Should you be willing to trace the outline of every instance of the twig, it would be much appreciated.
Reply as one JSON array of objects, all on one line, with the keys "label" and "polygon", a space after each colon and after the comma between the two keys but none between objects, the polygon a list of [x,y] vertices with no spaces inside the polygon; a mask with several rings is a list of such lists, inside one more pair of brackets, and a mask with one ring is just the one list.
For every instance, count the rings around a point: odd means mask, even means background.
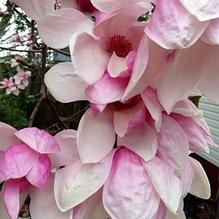
[{"label": "twig", "polygon": [[21,50],[12,48],[2,47],[0,45],[0,50],[5,50],[19,52],[25,52],[30,53],[37,52],[41,52],[41,50]]},{"label": "twig", "polygon": [[58,121],[63,127],[63,128],[67,129],[67,127],[64,123],[59,116],[55,106],[54,105],[48,98],[46,99],[48,104],[51,108],[55,114]]},{"label": "twig", "polygon": [[72,56],[71,55],[69,52],[57,49],[51,48],[49,48],[49,49],[61,54],[68,56]]}]

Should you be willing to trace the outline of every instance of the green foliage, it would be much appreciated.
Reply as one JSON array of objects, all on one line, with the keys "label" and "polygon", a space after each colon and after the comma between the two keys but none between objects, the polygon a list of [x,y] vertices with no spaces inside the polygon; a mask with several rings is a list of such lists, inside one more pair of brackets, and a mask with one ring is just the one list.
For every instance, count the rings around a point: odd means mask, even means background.
[{"label": "green foliage", "polygon": [[0,121],[9,124],[14,127],[18,129],[26,127],[28,122],[27,116],[25,112],[21,107],[18,97],[15,97],[11,95],[7,95],[2,93],[0,93]]}]

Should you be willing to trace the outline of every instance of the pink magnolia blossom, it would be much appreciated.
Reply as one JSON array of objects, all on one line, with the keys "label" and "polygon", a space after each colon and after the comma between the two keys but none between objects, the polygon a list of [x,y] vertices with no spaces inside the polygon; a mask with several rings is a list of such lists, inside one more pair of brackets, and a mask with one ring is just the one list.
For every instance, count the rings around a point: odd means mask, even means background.
[{"label": "pink magnolia blossom", "polygon": [[[69,39],[71,36],[70,45],[72,63],[62,63],[55,66],[49,70],[45,77],[45,82],[51,93],[57,100],[65,103],[68,102],[86,99],[95,104],[102,105],[115,102],[120,100],[124,101],[134,96],[143,90],[149,84],[153,81],[155,73],[160,72],[169,61],[169,51],[162,48],[155,44],[146,37],[144,33],[145,24],[138,24],[137,17],[151,6],[147,4],[142,5],[137,5],[132,9],[133,14],[127,13],[130,11],[119,11],[111,15],[106,15],[95,24],[91,23],[89,19],[78,12],[68,9],[61,9],[54,14],[53,17],[45,18],[39,25],[41,35],[50,46],[59,47],[66,47],[69,43]],[[65,20],[66,26],[60,24],[60,16]],[[49,22],[56,22],[56,28],[49,26]],[[62,37],[59,33],[60,39],[52,37],[58,33],[63,32]],[[76,26],[80,19],[81,25]],[[70,29],[70,24],[74,23]],[[159,64],[155,63],[155,59]]]},{"label": "pink magnolia blossom", "polygon": [[19,95],[19,90],[15,83],[13,78],[11,76],[9,79],[5,78],[2,80],[4,81],[0,81],[0,89],[5,89],[6,94],[11,94],[11,93],[16,96]]},{"label": "pink magnolia blossom", "polygon": [[[28,194],[31,196],[31,203],[30,210],[32,218],[38,219],[46,215],[51,218],[58,219],[66,219],[70,217],[70,211],[64,214],[59,211],[56,206],[53,194],[53,177],[51,174],[51,168],[63,166],[75,160],[78,156],[75,150],[73,136],[75,136],[75,132],[71,130],[64,131],[56,135],[55,138],[44,131],[34,128],[27,128],[17,131],[10,126],[3,123],[1,123],[0,135],[1,139],[0,176],[0,181],[5,183],[2,191],[3,201],[10,219],[17,219],[19,211]],[[42,211],[42,206],[44,209],[47,205],[49,207],[46,212]]]},{"label": "pink magnolia blossom", "polygon": [[[130,217],[130,219],[141,218],[166,219],[168,214],[173,218],[177,218],[176,213],[184,215],[183,211],[179,205],[185,195],[189,191],[206,199],[209,195],[209,183],[203,169],[199,163],[191,158],[188,159],[186,167],[183,172],[176,174],[174,168],[169,164],[158,154],[150,160],[146,161],[136,154],[125,147],[121,145],[117,149],[113,150],[102,160],[96,163],[83,163],[79,160],[58,171],[55,177],[55,183],[54,188],[57,205],[63,212],[73,208],[73,218],[90,218],[88,215],[95,213],[95,207],[99,209],[99,214],[100,218],[107,218],[106,210],[111,218],[122,218]],[[130,206],[136,206],[131,209]],[[199,189],[196,188],[199,184]]]},{"label": "pink magnolia blossom", "polygon": [[15,81],[15,83],[18,87],[20,89],[25,89],[29,84],[29,79],[31,76],[31,72],[29,71],[24,71],[20,70],[22,71],[18,71],[16,75],[13,77]]}]

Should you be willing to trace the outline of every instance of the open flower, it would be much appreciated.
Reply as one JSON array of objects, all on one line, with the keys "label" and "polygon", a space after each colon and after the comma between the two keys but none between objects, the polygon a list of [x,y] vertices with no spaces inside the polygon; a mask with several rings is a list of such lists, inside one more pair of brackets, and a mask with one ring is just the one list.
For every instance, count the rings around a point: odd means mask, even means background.
[{"label": "open flower", "polygon": [[[94,24],[87,18],[78,12],[68,9],[61,9],[52,16],[46,18],[38,24],[41,35],[46,43],[53,47],[64,47],[68,45],[70,39],[70,46],[72,63],[62,63],[55,66],[48,71],[45,77],[45,83],[54,97],[58,100],[65,103],[68,102],[86,99],[95,104],[104,105],[121,100],[126,100],[142,91],[154,78],[154,74],[158,72],[168,63],[169,51],[162,48],[155,44],[146,37],[144,33],[145,23],[139,23],[137,20],[138,16],[145,11],[149,11],[152,5],[144,4],[135,6],[130,14],[128,10],[115,12],[114,14],[105,15]],[[62,31],[61,41],[53,37],[56,33]],[[66,25],[61,25],[60,20],[60,16],[65,20]],[[56,28],[49,26],[50,21],[56,23]],[[154,61],[155,56],[158,63],[157,65]],[[77,26],[77,20],[81,25]],[[70,28],[70,23],[73,28]]]},{"label": "open flower", "polygon": [[[199,163],[190,157],[186,163],[186,168],[181,172],[176,172],[175,168],[169,164],[158,154],[150,160],[146,161],[136,154],[121,144],[117,149],[112,150],[104,159],[96,163],[83,163],[79,160],[58,171],[55,177],[55,181],[54,188],[57,205],[63,212],[73,208],[73,218],[82,218],[79,216],[83,215],[85,219],[90,218],[88,215],[95,212],[94,206],[98,207],[101,218],[107,218],[106,210],[111,218],[128,218],[132,219],[141,218],[166,219],[168,214],[177,219],[176,212],[184,216],[180,203],[189,190],[193,194],[203,198],[209,198],[209,183],[203,169]],[[101,145],[105,146],[103,140]],[[135,206],[135,208],[130,208],[130,206]],[[199,189],[196,188],[199,184]]]},{"label": "open flower", "polygon": [[[17,131],[9,125],[2,123],[0,123],[1,130],[0,131],[1,143],[0,164],[0,181],[4,183],[2,193],[4,204],[10,219],[17,219],[19,211],[28,194],[31,196],[31,202],[30,211],[33,218],[38,219],[43,217],[46,215],[55,219],[65,219],[69,218],[70,212],[63,214],[56,207],[53,192],[53,177],[51,171],[52,168],[63,166],[75,160],[78,155],[75,152],[73,135],[74,136],[74,131],[68,130],[61,132],[54,137],[43,131],[36,128],[27,128]],[[51,207],[45,211],[47,212],[42,212],[42,206],[49,206]]]},{"label": "open flower", "polygon": [[6,94],[12,94],[16,96],[20,95],[19,94],[19,90],[15,82],[14,81],[14,80],[11,76],[9,79],[5,78],[4,77],[3,81],[0,81],[0,89],[5,89]]}]

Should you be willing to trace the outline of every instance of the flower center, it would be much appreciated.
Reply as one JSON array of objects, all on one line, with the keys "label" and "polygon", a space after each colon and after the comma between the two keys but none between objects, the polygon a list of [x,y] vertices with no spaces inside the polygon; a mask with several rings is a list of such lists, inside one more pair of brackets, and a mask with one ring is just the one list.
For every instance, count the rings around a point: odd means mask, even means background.
[{"label": "flower center", "polygon": [[108,47],[108,51],[112,53],[115,52],[117,56],[122,57],[126,57],[131,50],[132,52],[132,46],[131,42],[127,39],[126,38],[125,36],[120,35],[117,35],[113,36],[109,38]]}]

